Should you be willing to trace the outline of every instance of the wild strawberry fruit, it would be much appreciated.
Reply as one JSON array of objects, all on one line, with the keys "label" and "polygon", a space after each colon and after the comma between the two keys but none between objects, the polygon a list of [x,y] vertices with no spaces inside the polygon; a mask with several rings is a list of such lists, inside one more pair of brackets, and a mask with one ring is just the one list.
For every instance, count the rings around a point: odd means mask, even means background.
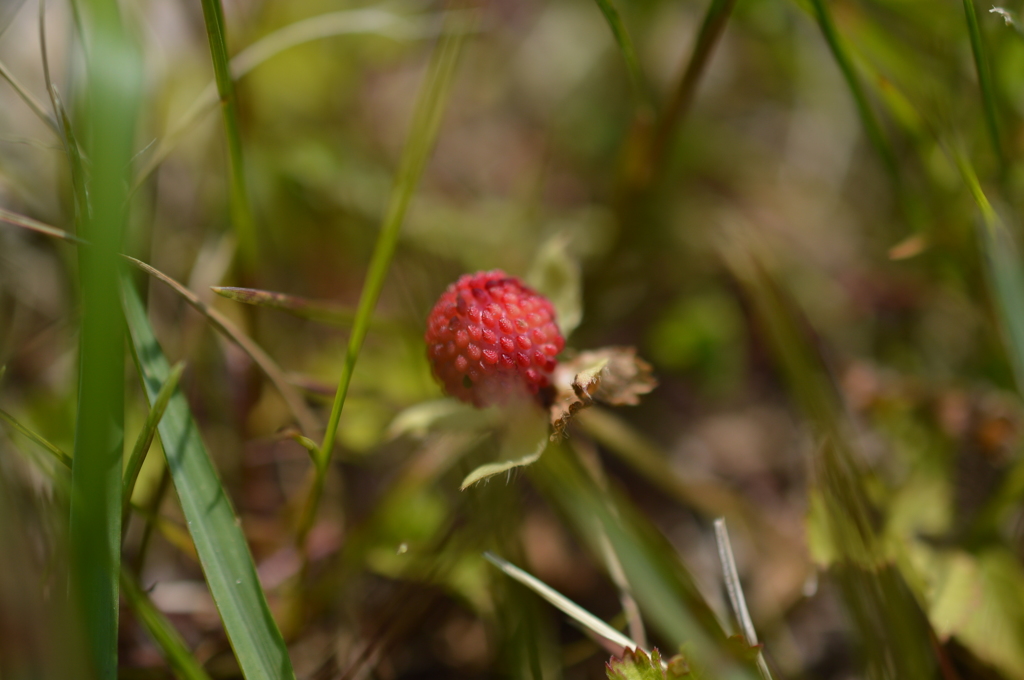
[{"label": "wild strawberry fruit", "polygon": [[500,270],[463,275],[442,294],[429,316],[425,338],[433,372],[449,394],[479,407],[505,403],[514,398],[525,396],[536,398],[543,404],[550,400],[552,374],[556,366],[556,357],[564,346],[564,340],[555,322],[554,308],[549,300]]}]

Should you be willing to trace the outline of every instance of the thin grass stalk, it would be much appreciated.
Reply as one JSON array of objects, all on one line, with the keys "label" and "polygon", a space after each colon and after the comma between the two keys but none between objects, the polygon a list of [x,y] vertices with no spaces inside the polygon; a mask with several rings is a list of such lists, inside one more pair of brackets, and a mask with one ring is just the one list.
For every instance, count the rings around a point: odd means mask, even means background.
[{"label": "thin grass stalk", "polygon": [[976,11],[973,0],[963,0],[964,9],[972,51],[981,93],[987,131],[1002,172],[1007,170],[1007,162],[999,129],[995,95],[995,91],[988,62],[985,54]]},{"label": "thin grass stalk", "polygon": [[[286,50],[308,42],[346,34],[373,33],[395,37],[423,37],[436,34],[436,29],[422,27],[403,16],[375,8],[330,12],[301,20],[270,33],[238,52],[230,61],[232,79],[236,81],[264,62]],[[218,99],[217,80],[205,87],[186,111],[165,134],[134,180],[133,191],[163,162],[187,131],[216,105]],[[425,19],[436,18],[436,15],[426,15]]]},{"label": "thin grass stalk", "polygon": [[148,414],[145,422],[138,436],[124,471],[124,485],[122,505],[122,526],[126,526],[132,498],[136,482],[146,456],[151,446],[157,432],[157,428],[169,401],[177,386],[185,366],[184,362],[180,362],[171,369],[170,374],[158,393]]},{"label": "thin grass stalk", "polygon": [[[752,648],[757,648],[758,640],[749,612],[737,569],[725,518],[715,518],[714,527],[724,579],[730,602],[746,643]],[[758,670],[763,680],[772,680],[772,676],[764,657],[762,650],[758,647],[756,663]]]},{"label": "thin grass stalk", "polygon": [[232,79],[226,41],[226,32],[223,8],[220,0],[202,0],[202,5],[207,35],[209,40],[217,87],[223,115],[229,158],[229,204],[235,229],[238,236],[244,270],[254,265],[257,252],[257,243],[255,231],[255,222],[247,192],[236,96]]},{"label": "thin grass stalk", "polygon": [[188,648],[184,640],[164,614],[158,610],[149,597],[127,573],[121,572],[121,586],[126,600],[155,643],[176,676],[182,680],[211,680],[209,676]]},{"label": "thin grass stalk", "polygon": [[899,173],[895,155],[882,129],[858,76],[852,59],[848,53],[837,30],[833,19],[825,0],[810,0],[816,20],[853,97],[857,110],[869,139],[881,157],[887,170],[895,182],[899,184]]},{"label": "thin grass stalk", "polygon": [[51,129],[59,139],[61,135],[60,130],[54,118],[48,114],[43,106],[13,75],[4,63],[0,61],[0,78],[3,78],[33,112],[38,117]]},{"label": "thin grass stalk", "polygon": [[131,570],[136,574],[141,573],[149,547],[152,534],[156,524],[154,518],[157,514],[171,482],[170,471],[164,461],[162,472],[156,489],[142,508],[143,512],[141,514],[144,520],[144,524],[141,537],[139,541],[137,550],[131,561]]},{"label": "thin grass stalk", "polygon": [[653,106],[650,97],[633,43],[617,9],[611,0],[595,0],[606,20],[623,57],[632,88],[639,105],[646,109]]},{"label": "thin grass stalk", "polygon": [[84,618],[91,668],[83,670],[83,677],[116,680],[118,672],[117,649],[124,403],[124,321],[119,301],[118,262],[126,220],[127,169],[131,156],[142,78],[140,55],[124,29],[116,0],[92,0],[83,7],[87,42],[86,71],[89,90],[86,108],[87,154],[91,161],[90,208],[78,216],[82,223],[79,231],[92,245],[78,250],[83,313],[80,335],[80,372],[72,478],[69,534],[72,589]]},{"label": "thin grass stalk", "polygon": [[419,94],[409,134],[358,305],[333,406],[321,446],[313,484],[297,533],[298,545],[303,545],[316,513],[327,470],[332,455],[337,430],[354,369],[395,251],[407,208],[421,176],[437,136],[463,39],[463,30],[446,31],[435,49]]},{"label": "thin grass stalk", "polygon": [[717,45],[737,0],[711,0],[686,67],[668,102],[659,118],[646,155],[646,169],[648,181],[655,176],[681,122],[692,106],[701,77],[705,73],[714,49]]},{"label": "thin grass stalk", "polygon": [[0,222],[4,222],[40,233],[48,236],[79,244],[86,243],[82,239],[68,232],[25,216],[0,208]]},{"label": "thin grass stalk", "polygon": [[149,265],[129,256],[121,255],[124,259],[143,271],[168,285],[190,305],[210,321],[214,328],[238,345],[266,375],[281,395],[289,409],[304,432],[311,433],[318,430],[317,419],[295,388],[289,384],[283,371],[271,357],[256,343],[244,333],[228,318],[199,299],[194,293],[177,281]]},{"label": "thin grass stalk", "polygon": [[978,207],[981,219],[979,232],[981,249],[985,262],[985,272],[990,291],[1004,335],[1004,339],[1010,364],[1013,370],[1018,393],[1024,394],[1024,272],[1018,247],[1009,231],[988,199],[971,165],[961,153],[956,153],[954,158],[961,175]]},{"label": "thin grass stalk", "polygon": [[69,470],[72,468],[72,457],[43,437],[23,425],[10,414],[0,408],[0,420],[4,421],[15,430],[38,445],[50,454],[56,461]]}]

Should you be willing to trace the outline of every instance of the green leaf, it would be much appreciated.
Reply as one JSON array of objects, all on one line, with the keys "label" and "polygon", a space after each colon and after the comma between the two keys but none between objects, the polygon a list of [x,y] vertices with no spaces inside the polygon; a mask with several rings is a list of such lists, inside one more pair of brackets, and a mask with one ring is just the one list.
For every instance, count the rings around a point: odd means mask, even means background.
[{"label": "green leaf", "polygon": [[677,678],[688,678],[693,677],[689,665],[682,655],[678,655],[665,662],[661,657],[659,650],[655,647],[649,657],[642,649],[638,648],[634,650],[627,648],[621,658],[613,657],[606,665],[606,674],[609,680],[673,680]]},{"label": "green leaf", "polygon": [[935,562],[937,579],[932,594],[929,615],[937,636],[942,640],[953,637],[969,649],[980,659],[993,665],[1008,677],[1024,677],[1024,573],[1019,562],[1009,553],[995,548],[975,557],[963,552],[951,552],[937,557]]},{"label": "green leaf", "polygon": [[568,338],[582,320],[582,282],[580,266],[576,260],[568,254],[568,239],[562,234],[548,240],[541,248],[536,257],[526,278],[527,282],[539,292],[550,299],[555,308],[557,324],[564,337]]},{"label": "green leaf", "polygon": [[486,410],[476,409],[470,405],[451,398],[444,398],[421,402],[405,409],[395,416],[388,428],[387,435],[390,440],[406,435],[416,438],[421,438],[434,429],[459,430],[479,430],[492,419]]},{"label": "green leaf", "polygon": [[533,464],[540,458],[547,446],[547,437],[544,437],[536,446],[532,452],[518,458],[514,458],[479,466],[466,476],[459,487],[461,491],[476,483],[499,474],[509,471],[515,468]]},{"label": "green leaf", "polygon": [[460,489],[464,490],[475,483],[518,467],[530,465],[539,459],[547,447],[549,426],[546,414],[530,402],[492,410],[493,414],[501,418],[499,431],[500,441],[499,460],[476,468],[466,476],[460,485]]},{"label": "green leaf", "polygon": [[[184,396],[179,390],[174,393],[158,426],[168,466],[208,584],[244,677],[248,680],[295,678],[282,636],[273,618],[258,579],[249,549],[237,518],[210,459]],[[137,293],[126,278],[123,285],[125,310],[137,365],[148,399],[153,402],[170,374],[170,367],[157,342]]]},{"label": "green leaf", "polygon": [[122,592],[137,617],[157,645],[176,676],[181,680],[209,680],[209,676],[189,650],[185,642],[169,620],[157,609],[135,581],[122,570],[121,581]]}]

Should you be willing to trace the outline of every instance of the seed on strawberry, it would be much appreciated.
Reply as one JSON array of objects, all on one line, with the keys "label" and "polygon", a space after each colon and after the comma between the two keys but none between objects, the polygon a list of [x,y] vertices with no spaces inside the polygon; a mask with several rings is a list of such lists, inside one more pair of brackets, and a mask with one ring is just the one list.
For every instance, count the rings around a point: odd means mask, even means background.
[{"label": "seed on strawberry", "polygon": [[554,308],[549,300],[500,270],[463,275],[444,292],[429,315],[425,339],[433,372],[448,394],[480,407],[504,403],[515,397],[528,395],[544,403],[550,399],[551,379],[557,363],[555,357],[564,348],[564,340],[556,324]]}]

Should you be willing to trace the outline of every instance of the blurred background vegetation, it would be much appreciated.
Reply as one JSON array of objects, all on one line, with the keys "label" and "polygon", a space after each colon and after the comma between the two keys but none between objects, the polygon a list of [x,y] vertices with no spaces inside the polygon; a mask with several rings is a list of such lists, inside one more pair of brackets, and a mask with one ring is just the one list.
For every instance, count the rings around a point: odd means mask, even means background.
[{"label": "blurred background vegetation", "polygon": [[[124,251],[174,279],[266,351],[311,411],[306,423],[245,351],[167,285],[132,270],[154,332],[170,362],[185,362],[180,387],[249,545],[260,582],[298,678],[525,677],[603,678],[609,654],[559,613],[483,559],[485,549],[508,559],[608,621],[672,655],[681,648],[707,678],[758,676],[726,638],[739,631],[725,594],[712,520],[726,517],[751,614],[774,678],[1024,678],[1024,462],[1020,456],[1024,367],[1024,275],[1018,250],[1024,204],[1024,45],[1015,2],[997,8],[956,0],[484,0],[478,3],[233,0],[222,6],[228,56],[235,56],[234,106],[220,116],[214,82],[215,3],[123,0],[119,14],[143,71],[130,161]],[[5,0],[0,6],[0,233],[0,562],[0,678],[90,677],[86,631],[99,620],[66,597],[71,476],[27,431],[80,460],[76,444],[83,286],[76,244],[25,227],[24,216],[80,235],[102,147],[74,161],[97,94],[85,68],[82,11],[77,3]],[[661,382],[638,406],[591,409],[533,465],[460,492],[460,480],[481,463],[529,454],[501,436],[501,417],[446,403],[430,375],[421,333],[436,296],[462,273],[494,268],[541,282],[567,317],[582,312],[567,347],[635,346]],[[119,677],[289,677],[287,668],[255,674],[215,608],[182,508],[160,449],[163,428],[135,483],[121,554],[125,575],[117,639]],[[336,445],[318,454],[361,296],[373,311],[341,413]],[[123,391],[126,459],[150,409],[128,350]],[[290,312],[218,297],[210,286],[243,286],[301,296]],[[398,246],[375,275],[370,259],[391,227]],[[169,621],[192,666],[156,635]],[[414,172],[417,149],[428,158],[421,178]],[[45,19],[47,60],[41,56],[40,15]],[[381,282],[379,302],[364,291]]]}]

